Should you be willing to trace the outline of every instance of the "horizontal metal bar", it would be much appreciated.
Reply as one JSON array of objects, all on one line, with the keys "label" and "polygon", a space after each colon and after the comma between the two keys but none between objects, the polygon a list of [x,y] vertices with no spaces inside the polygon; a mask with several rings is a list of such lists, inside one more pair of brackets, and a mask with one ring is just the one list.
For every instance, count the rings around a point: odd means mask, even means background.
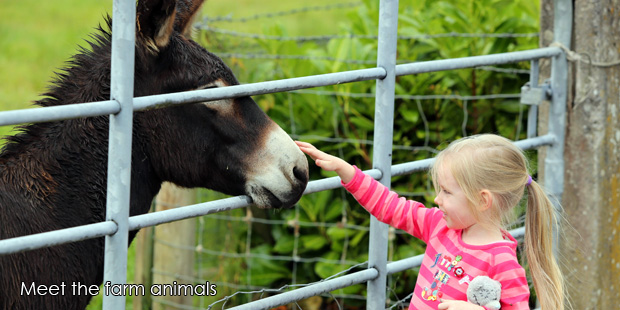
[{"label": "horizontal metal bar", "polygon": [[[133,230],[141,228],[199,216],[225,211],[246,207],[252,203],[251,198],[244,195],[228,198],[187,206],[134,216],[129,218],[129,230]],[[304,194],[307,194],[341,187],[340,177],[333,177],[309,182]],[[381,172],[376,169],[363,171],[376,179],[381,176]]]},{"label": "horizontal metal bar", "polygon": [[[434,162],[435,158],[431,158],[427,159],[411,162],[393,165],[391,168],[391,172],[393,176],[404,175],[422,171],[426,170],[430,168]],[[546,146],[553,145],[556,141],[555,136],[551,134],[541,136],[522,140],[520,140],[513,143],[522,150],[528,150],[540,147],[541,146]]]},{"label": "horizontal metal bar", "polygon": [[[377,67],[371,68],[294,78],[217,88],[140,97],[134,99],[134,111],[165,107],[171,105],[209,101],[244,96],[248,96],[280,92],[323,86],[384,78],[387,72],[384,68]],[[82,117],[89,117],[120,113],[120,105],[115,101],[105,101],[73,104],[0,112],[0,126],[64,120]],[[467,68],[488,65],[493,65],[523,61],[547,57],[551,57],[561,54],[562,50],[556,46],[531,50],[507,53],[460,58],[396,65],[396,76],[428,72]]]},{"label": "horizontal metal bar", "polygon": [[[0,240],[0,254],[7,254],[35,249],[44,247],[99,237],[115,233],[117,228],[114,222],[110,221],[75,227],[57,231],[48,232],[3,240]],[[249,205],[253,202],[250,197],[242,195],[193,205],[192,205],[134,216],[130,217],[128,221],[129,230],[134,230],[142,228],[199,216],[241,208]],[[309,182],[305,194],[341,187],[339,177],[330,178]],[[364,171],[368,174],[377,179],[381,176],[381,172],[376,169]]]},{"label": "horizontal metal bar", "polygon": [[324,281],[291,291],[269,297],[231,308],[229,310],[238,310],[249,309],[253,310],[260,309],[268,309],[276,307],[317,295],[356,284],[363,283],[378,277],[378,271],[374,268],[370,268],[340,277]]},{"label": "horizontal metal bar", "polygon": [[85,103],[72,104],[35,108],[7,111],[0,112],[0,126],[15,125],[25,123],[34,123],[65,120],[83,117],[88,117],[115,114],[121,111],[119,103],[110,99],[109,101],[104,101]]},{"label": "horizontal metal bar", "polygon": [[265,94],[330,85],[334,85],[359,81],[381,79],[386,76],[386,69],[376,67],[374,68],[364,69],[309,76],[247,84],[225,87],[158,95],[151,96],[139,97],[134,99],[134,110],[138,111],[143,110],[164,107],[171,105],[209,101],[239,97]]},{"label": "horizontal metal bar", "polygon": [[392,274],[404,271],[413,268],[421,266],[424,254],[420,254],[415,256],[392,262],[387,264],[387,273]]},{"label": "horizontal metal bar", "polygon": [[[301,77],[218,88],[140,97],[134,98],[134,111],[165,107],[171,105],[209,101],[245,96],[273,93],[308,88],[384,78],[386,74],[386,69],[376,67],[372,68]],[[53,121],[113,114],[119,113],[121,109],[117,101],[104,101],[73,104],[0,112],[0,126]]]},{"label": "horizontal metal bar", "polygon": [[519,238],[524,236],[525,234],[525,227],[523,226],[524,227],[517,228],[509,231],[510,234],[515,238]]},{"label": "horizontal metal bar", "polygon": [[4,255],[58,245],[61,244],[95,238],[116,233],[118,228],[117,224],[111,221],[102,222],[63,229],[8,239],[0,240],[0,255]]},{"label": "horizontal metal bar", "polygon": [[563,53],[561,49],[557,47],[549,47],[530,50],[497,54],[448,59],[396,65],[396,76],[442,71],[469,68],[490,65],[495,65],[526,61],[542,58],[554,57]]},{"label": "horizontal metal bar", "polygon": [[551,134],[547,134],[545,135],[536,137],[517,141],[513,143],[523,150],[528,150],[537,148],[543,146],[549,146],[554,145],[557,141],[555,135]]},{"label": "horizontal metal bar", "polygon": [[[421,265],[424,255],[423,253],[419,255],[403,259],[398,261],[392,262],[387,264],[387,273],[391,274],[404,271],[413,268],[418,267]],[[515,238],[519,238],[524,236],[525,231],[525,227],[521,227],[508,231]]]},{"label": "horizontal metal bar", "polygon": [[238,196],[212,201],[161,211],[144,214],[130,217],[128,222],[129,230],[134,230],[142,228],[194,217],[220,212],[241,208],[249,205],[253,202],[249,196],[242,195]]},{"label": "horizontal metal bar", "polygon": [[[309,182],[303,195],[322,191],[334,189],[342,187],[341,183],[341,179],[338,177],[332,177]],[[378,169],[372,169],[370,170],[366,170],[363,172],[369,175],[375,179],[380,179],[383,173]]]},{"label": "horizontal metal bar", "polygon": [[392,176],[396,176],[409,174],[426,170],[431,167],[435,160],[433,157],[429,159],[419,160],[417,161],[399,164],[393,165],[391,168],[391,172]]}]

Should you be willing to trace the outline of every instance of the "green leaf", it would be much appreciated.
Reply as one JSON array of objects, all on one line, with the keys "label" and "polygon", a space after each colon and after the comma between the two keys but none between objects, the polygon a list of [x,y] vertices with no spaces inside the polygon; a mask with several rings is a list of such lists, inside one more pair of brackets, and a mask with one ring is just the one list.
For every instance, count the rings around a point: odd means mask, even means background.
[{"label": "green leaf", "polygon": [[300,237],[301,245],[303,246],[304,250],[318,250],[325,246],[327,243],[327,241],[325,237],[321,235],[305,235]]},{"label": "green leaf", "polygon": [[[274,260],[259,258],[251,258],[248,262],[250,269],[247,271],[251,272],[252,285],[267,286],[277,280],[285,278],[290,278],[291,275],[290,270],[280,263]],[[265,244],[254,248],[250,251],[253,253],[264,254],[269,254],[269,245]]]},{"label": "green leaf", "polygon": [[418,122],[419,118],[419,114],[417,111],[413,110],[404,109],[400,109],[399,112],[401,117],[410,122],[415,124],[416,123]]},{"label": "green leaf", "polygon": [[374,130],[374,122],[366,118],[359,116],[361,117],[351,117],[350,121],[358,127],[358,128],[368,130]]},{"label": "green leaf", "polygon": [[295,240],[293,236],[291,235],[282,235],[281,237],[277,239],[276,245],[273,248],[274,251],[281,254],[288,254],[293,252],[294,248]]},{"label": "green leaf", "polygon": [[355,230],[345,228],[335,227],[331,227],[327,229],[327,235],[333,240],[341,240],[347,237],[349,237],[353,236],[356,232]]}]

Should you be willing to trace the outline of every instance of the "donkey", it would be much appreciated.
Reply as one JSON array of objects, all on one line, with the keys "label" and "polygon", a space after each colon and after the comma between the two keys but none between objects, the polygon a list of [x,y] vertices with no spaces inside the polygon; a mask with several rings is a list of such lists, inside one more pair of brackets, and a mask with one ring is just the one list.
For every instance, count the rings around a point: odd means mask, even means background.
[{"label": "donkey", "polygon": [[[130,205],[130,215],[147,213],[164,180],[185,187],[204,187],[232,195],[247,194],[259,208],[288,208],[299,200],[308,182],[308,164],[304,156],[287,134],[269,118],[249,96],[205,104],[199,103],[134,113]],[[19,133],[9,138],[0,155],[0,239],[9,238],[103,221],[105,214],[109,117],[103,116],[21,126]],[[204,0],[140,0],[137,5],[134,96],[140,96],[226,86],[239,84],[234,75],[221,59],[206,50],[190,38],[192,18],[199,10]],[[69,288],[75,282],[86,286],[102,284],[103,278],[104,239],[98,238],[26,252],[0,256],[0,309],[84,309],[89,302],[90,296],[74,296]],[[106,100],[110,97],[111,28],[112,18],[106,17],[107,28],[100,26],[90,42],[91,50],[83,49],[71,59],[66,68],[60,73],[38,105],[47,106]],[[33,282],[37,285],[66,285],[65,294],[22,296],[24,284],[28,289]],[[135,231],[130,233],[130,242],[135,235]]]}]

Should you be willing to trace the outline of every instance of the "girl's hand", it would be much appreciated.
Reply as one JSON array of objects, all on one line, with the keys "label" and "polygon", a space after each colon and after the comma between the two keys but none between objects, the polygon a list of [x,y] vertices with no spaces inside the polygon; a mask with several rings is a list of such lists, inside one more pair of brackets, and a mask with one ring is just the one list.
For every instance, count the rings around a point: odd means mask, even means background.
[{"label": "girl's hand", "polygon": [[485,310],[482,307],[465,301],[457,300],[446,300],[440,299],[441,303],[438,305],[438,309],[443,310]]},{"label": "girl's hand", "polygon": [[354,167],[345,161],[337,157],[330,155],[319,150],[311,144],[309,143],[299,141],[295,141],[295,142],[301,150],[303,152],[310,156],[314,160],[316,165],[327,171],[335,171],[339,176],[344,183],[350,182],[353,178],[355,174],[355,170]]}]

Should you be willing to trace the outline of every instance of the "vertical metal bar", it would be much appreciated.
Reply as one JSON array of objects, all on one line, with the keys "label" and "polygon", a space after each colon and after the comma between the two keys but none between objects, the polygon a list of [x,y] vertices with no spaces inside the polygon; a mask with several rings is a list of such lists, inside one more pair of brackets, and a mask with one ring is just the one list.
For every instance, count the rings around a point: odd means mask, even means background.
[{"label": "vertical metal bar", "polygon": [[[398,0],[381,0],[379,12],[378,49],[377,66],[385,69],[387,73],[385,78],[376,82],[376,90],[375,115],[373,167],[382,171],[382,176],[379,180],[382,184],[389,187],[391,182],[392,143],[393,137],[395,81],[396,49],[398,13]],[[368,282],[367,309],[384,309],[386,305],[387,260],[388,238],[388,226],[372,216],[370,227],[369,260],[369,268],[376,268],[379,273],[378,277]]]},{"label": "vertical metal bar", "polygon": [[125,299],[124,292],[114,289],[113,285],[126,284],[128,233],[129,202],[130,194],[132,132],[133,114],[133,95],[136,4],[135,0],[113,0],[113,8],[111,78],[111,99],[120,103],[121,111],[117,114],[110,116],[108,168],[106,220],[115,222],[118,226],[118,230],[114,235],[106,236],[105,241],[103,309],[125,309]]},{"label": "vertical metal bar", "polygon": [[[568,65],[566,54],[563,53],[552,58],[551,79],[551,84],[553,92],[552,100],[549,113],[549,133],[555,135],[556,141],[552,146],[548,148],[545,160],[544,177],[544,185],[550,195],[558,200],[555,206],[557,215],[562,214],[561,200],[564,187],[564,150],[566,123],[566,112],[568,85]],[[573,5],[571,0],[554,0],[554,41],[558,42],[569,48],[571,44],[573,12]],[[554,226],[554,232],[553,251],[555,256],[558,257],[558,243],[560,231],[557,226]]]},{"label": "vertical metal bar", "polygon": [[[556,137],[556,143],[552,146],[548,148],[545,160],[545,186],[549,193],[559,200],[563,192],[564,184],[564,158],[563,160],[566,121],[566,112],[568,81],[568,66],[565,52],[552,58],[551,80],[553,93],[549,115],[549,133]],[[554,40],[570,48],[572,28],[572,1],[568,0],[554,0]]]},{"label": "vertical metal bar", "polygon": [[[528,113],[527,128],[527,139],[536,137],[537,129],[538,105],[530,105]],[[530,87],[537,87],[539,82],[539,62],[538,58],[531,61],[530,78]]]}]

